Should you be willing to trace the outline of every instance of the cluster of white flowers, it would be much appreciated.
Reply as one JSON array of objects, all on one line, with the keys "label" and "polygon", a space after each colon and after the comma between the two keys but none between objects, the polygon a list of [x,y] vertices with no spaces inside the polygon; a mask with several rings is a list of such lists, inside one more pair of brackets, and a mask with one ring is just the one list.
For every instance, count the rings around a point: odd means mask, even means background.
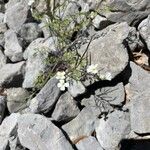
[{"label": "cluster of white flowers", "polygon": [[65,91],[66,88],[69,87],[69,82],[65,82],[66,76],[65,77],[66,73],[63,71],[61,72],[57,72],[56,77],[59,81],[59,83],[57,85],[58,89],[59,87],[61,91]]},{"label": "cluster of white flowers", "polygon": [[36,1],[32,0],[29,0],[28,3],[29,7],[30,6]]},{"label": "cluster of white flowers", "polygon": [[[69,83],[70,82],[66,81],[66,72],[64,71],[59,71],[58,73],[57,71],[56,78],[56,79],[60,80],[59,81],[57,85],[58,89],[59,87],[61,91],[65,91],[65,89],[69,87]],[[93,64],[87,67],[87,73],[94,74],[98,74],[98,64]],[[112,76],[110,72],[106,72],[106,74],[100,74],[100,76],[99,76],[101,80],[110,80],[108,81],[112,80]]]},{"label": "cluster of white flowers", "polygon": [[[87,73],[93,74],[97,74],[98,72],[98,64],[93,64],[87,67]],[[106,74],[100,74],[100,79],[105,80],[109,80],[109,82],[112,78],[112,76],[110,72],[106,72]]]}]

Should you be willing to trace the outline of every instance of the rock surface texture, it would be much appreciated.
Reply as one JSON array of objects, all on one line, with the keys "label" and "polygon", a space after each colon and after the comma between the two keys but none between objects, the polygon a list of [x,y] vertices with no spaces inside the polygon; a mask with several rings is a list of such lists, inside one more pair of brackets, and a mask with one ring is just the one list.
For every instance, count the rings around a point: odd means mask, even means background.
[{"label": "rock surface texture", "polygon": [[150,150],[150,0],[0,0],[0,150]]}]

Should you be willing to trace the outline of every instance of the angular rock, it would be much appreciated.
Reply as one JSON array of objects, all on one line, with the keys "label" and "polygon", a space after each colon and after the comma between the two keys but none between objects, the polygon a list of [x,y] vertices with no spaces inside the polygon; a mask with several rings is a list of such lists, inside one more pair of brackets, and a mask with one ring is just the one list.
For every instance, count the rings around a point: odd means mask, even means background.
[{"label": "angular rock", "polygon": [[60,121],[64,121],[62,122],[68,121],[76,117],[80,111],[79,108],[78,108],[76,103],[68,92],[67,92],[61,96],[58,101],[53,112],[52,117],[53,118],[55,119],[53,120]]},{"label": "angular rock", "polygon": [[0,32],[1,34],[6,32],[7,31],[7,27],[5,23],[0,23]]},{"label": "angular rock", "polygon": [[0,70],[6,63],[6,58],[1,49],[0,47]]},{"label": "angular rock", "polygon": [[149,91],[150,85],[150,81],[149,83],[150,77],[150,76],[148,72],[144,70],[139,66],[138,67],[135,63],[131,62],[130,61],[130,65],[132,73],[129,79],[130,90],[131,96],[130,98],[134,97],[134,96],[142,94],[142,92]]},{"label": "angular rock", "polygon": [[32,114],[26,114],[21,116],[18,122],[18,135],[21,145],[31,150],[38,150],[36,149],[44,150],[48,150],[52,149],[57,150],[73,150],[72,146],[70,144],[65,137],[59,128],[58,128],[50,121],[45,117],[40,115]]},{"label": "angular rock", "polygon": [[150,52],[150,16],[149,14],[148,18],[145,19],[139,24],[138,29],[141,36],[144,40],[147,45],[147,46]]},{"label": "angular rock", "polygon": [[150,83],[150,77],[149,73],[144,70],[140,67],[133,63],[130,63],[131,68],[132,70],[132,74],[129,80],[129,87],[130,97],[129,95],[130,103],[130,111],[131,127],[132,131],[133,131],[136,133],[143,134],[150,133],[150,114],[149,110],[150,104]]},{"label": "angular rock", "polygon": [[41,29],[44,35],[44,38],[47,38],[51,36],[49,27],[47,26],[46,25],[46,21],[45,20],[40,24],[39,25],[39,26]]},{"label": "angular rock", "polygon": [[13,64],[7,64],[3,66],[0,70],[0,86],[6,86],[10,85],[11,86],[15,85],[16,86],[21,85],[23,75],[24,71],[25,63],[24,61],[22,62],[21,62]]},{"label": "angular rock", "polygon": [[60,90],[57,86],[58,80],[55,78],[51,78],[41,90],[34,99],[31,100],[29,108],[30,108],[31,112],[38,112],[47,113],[47,112],[52,110],[60,95]]},{"label": "angular rock", "polygon": [[79,81],[71,80],[71,81],[68,88],[69,93],[74,97],[76,97],[80,95],[81,94],[85,93],[86,89],[83,84]]},{"label": "angular rock", "polygon": [[4,46],[5,50],[4,52],[7,57],[9,57],[9,59],[13,62],[17,62],[23,60],[23,50],[22,46],[17,37],[17,35],[13,30],[9,30],[4,34],[5,38],[5,44]]},{"label": "angular rock", "polygon": [[150,133],[150,114],[149,110],[150,106],[150,93],[149,95],[148,91],[146,91],[136,96],[134,96],[134,97],[131,101],[130,111],[131,115],[130,114],[131,120],[131,128],[135,133],[142,134]]},{"label": "angular rock", "polygon": [[27,23],[23,25],[22,26],[19,32],[20,36],[27,42],[30,43],[36,39],[42,36],[42,31],[38,25],[37,23]]},{"label": "angular rock", "polygon": [[78,149],[79,150],[91,150],[91,148],[94,150],[103,150],[103,149],[96,139],[97,138],[95,138],[91,136],[90,136],[86,138],[84,138],[84,139],[79,141],[76,145],[76,146]]},{"label": "angular rock", "polygon": [[107,20],[106,18],[99,15],[97,15],[92,21],[93,24],[95,28],[101,30],[105,28],[111,24],[112,24],[112,22]]},{"label": "angular rock", "polygon": [[108,113],[113,111],[115,109],[106,101],[102,99],[106,96],[104,94],[102,97],[98,97],[95,95],[91,95],[90,97],[82,99],[81,104],[86,107],[90,107],[91,108],[92,107],[99,110],[100,114]]},{"label": "angular rock", "polygon": [[8,1],[5,5],[5,8],[8,9],[12,7],[16,4],[22,1],[23,0],[10,0],[12,1]]},{"label": "angular rock", "polygon": [[[12,29],[17,32],[18,31],[19,31],[21,27],[26,21],[30,19],[29,14],[29,9],[27,1],[22,0],[20,1],[12,1],[14,2],[9,1],[9,3],[8,2],[7,7],[5,15],[5,21],[10,29]],[[10,2],[12,4],[9,4]]]},{"label": "angular rock", "polygon": [[125,112],[123,112],[116,110],[116,111],[108,115],[108,119],[106,121],[104,118],[100,119],[98,125],[97,123],[96,131],[96,135],[99,142],[102,147],[106,150],[117,149],[118,146],[121,140],[126,137],[126,135],[130,133],[130,123],[129,114]]},{"label": "angular rock", "polygon": [[[100,38],[97,38],[91,42],[88,48],[88,51],[91,55],[91,64],[98,64],[98,70],[100,70],[100,74],[106,74],[106,72],[110,72],[113,78],[124,70],[128,63],[128,59],[129,59],[127,50],[124,44],[125,39],[128,37],[131,28],[126,24],[128,23],[119,23],[121,24],[116,24],[109,26],[105,29],[98,33],[99,37]],[[81,55],[85,52],[88,43],[86,44],[85,44],[78,50]]]},{"label": "angular rock", "polygon": [[31,88],[36,86],[36,83],[39,76],[46,71],[47,65],[46,60],[48,57],[50,52],[52,51],[56,51],[55,45],[54,40],[55,42],[55,38],[52,37],[46,40],[42,38],[37,39],[30,44],[27,48],[24,53],[24,59],[27,59],[26,66],[25,70],[26,70],[25,74],[25,78],[23,83],[23,87],[26,88]]},{"label": "angular rock", "polygon": [[5,41],[4,34],[2,34],[4,33],[0,34],[0,46],[4,47]]},{"label": "angular rock", "polygon": [[124,83],[118,83],[117,85],[110,87],[104,87],[100,89],[95,91],[96,95],[97,96],[102,100],[103,100],[109,103],[109,104],[121,106],[125,99],[125,90],[123,84]]},{"label": "angular rock", "polygon": [[0,12],[0,24],[5,22],[4,21],[5,14]]},{"label": "angular rock", "polygon": [[11,114],[9,117],[5,118],[0,127],[0,144],[1,142],[0,147],[0,149],[3,150],[7,149],[8,147],[9,138],[13,135],[16,134],[17,136],[17,131],[16,133],[17,127],[17,123],[20,116],[20,114],[16,114],[18,113],[14,114]]},{"label": "angular rock", "polygon": [[135,0],[128,0],[124,1],[120,0],[115,0],[111,1],[104,1],[100,3],[98,10],[99,8],[99,13],[104,16],[109,20],[113,22],[126,22],[130,25],[134,26],[147,16],[149,15],[150,11],[150,1],[148,0],[137,1]]},{"label": "angular rock", "polygon": [[144,46],[144,45],[140,38],[139,31],[138,33],[135,27],[131,27],[130,30],[130,32],[126,40],[126,41],[128,45],[130,50],[133,51],[137,49],[138,48],[143,48]]},{"label": "angular rock", "polygon": [[1,124],[4,114],[6,106],[6,97],[5,96],[1,96],[0,94],[0,124]]},{"label": "angular rock", "polygon": [[81,7],[83,12],[89,12],[90,10],[94,10],[96,7],[98,5],[102,2],[100,1],[101,2],[97,1],[85,0],[87,1],[83,0],[79,0],[79,2],[78,2]]},{"label": "angular rock", "polygon": [[93,132],[94,131],[96,122],[100,112],[99,113],[99,109],[96,109],[91,107],[89,108],[83,108],[81,112],[78,115],[78,116],[68,123],[62,126],[62,128],[67,134],[73,143],[74,143],[80,139],[87,136],[90,136]]},{"label": "angular rock", "polygon": [[22,88],[11,88],[6,90],[7,98],[7,107],[10,113],[12,113],[20,111],[25,108],[27,104],[27,100],[29,99],[29,92],[26,90]]}]

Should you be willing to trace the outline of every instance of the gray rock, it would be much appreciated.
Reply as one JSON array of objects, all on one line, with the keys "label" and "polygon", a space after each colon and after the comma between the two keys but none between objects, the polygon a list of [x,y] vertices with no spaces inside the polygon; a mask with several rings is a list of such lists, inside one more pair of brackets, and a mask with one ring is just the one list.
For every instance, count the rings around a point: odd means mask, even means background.
[{"label": "gray rock", "polygon": [[[98,70],[100,70],[100,74],[106,74],[106,72],[110,72],[113,78],[124,70],[128,63],[128,53],[126,48],[124,44],[123,44],[125,39],[127,38],[130,31],[130,27],[126,24],[128,23],[119,23],[121,24],[116,24],[109,26],[97,34],[100,36],[100,37],[92,41],[90,45],[89,46],[88,51],[91,55],[91,64],[98,64]],[[87,47],[87,44],[85,44],[78,50],[81,55],[84,53]]]},{"label": "gray rock", "polygon": [[99,110],[100,114],[104,113],[108,113],[113,111],[114,109],[108,102],[103,99],[104,97],[105,99],[105,95],[103,95],[100,97],[95,95],[91,95],[90,97],[82,99],[81,104],[86,107],[92,107]]},{"label": "gray rock", "polygon": [[11,88],[6,90],[7,98],[7,107],[10,113],[12,113],[20,111],[25,108],[27,104],[27,100],[29,99],[29,92],[26,90],[22,88]]},{"label": "gray rock", "polygon": [[88,136],[90,136],[93,132],[94,131],[98,116],[100,112],[98,111],[100,110],[90,107],[88,108],[83,108],[81,112],[79,113],[77,117],[68,123],[62,126],[62,128],[67,134],[73,143],[75,143],[75,141],[77,141],[82,138]]},{"label": "gray rock", "polygon": [[4,20],[5,14],[0,12],[0,23],[4,23]]},{"label": "gray rock", "polygon": [[5,32],[4,37],[5,35],[5,44],[4,46],[5,50],[4,52],[7,57],[9,57],[9,59],[13,62],[15,62],[23,60],[23,51],[21,43],[20,44],[16,34],[13,30],[7,30],[9,31]]},{"label": "gray rock", "polygon": [[150,98],[149,100],[150,95],[148,91],[146,90],[147,91],[143,92],[140,94],[136,96],[134,96],[134,97],[131,101],[130,110],[131,116],[130,114],[131,118],[131,129],[136,133],[141,134],[145,134],[150,132],[150,114],[149,110],[150,106]]},{"label": "gray rock", "polygon": [[5,96],[1,96],[0,94],[0,124],[1,124],[4,114],[6,106],[6,97]]},{"label": "gray rock", "polygon": [[105,28],[111,24],[113,24],[111,22],[106,19],[106,18],[99,15],[97,15],[92,21],[93,24],[95,28],[101,30]]},{"label": "gray rock", "polygon": [[125,112],[117,111],[115,111],[107,116],[108,118],[106,121],[104,118],[100,119],[98,125],[97,123],[96,131],[96,135],[99,142],[102,147],[106,150],[113,150],[117,148],[121,140],[126,137],[127,133],[128,135],[130,131],[130,121],[129,114]]},{"label": "gray rock", "polygon": [[57,101],[60,95],[60,90],[57,86],[58,80],[55,78],[51,78],[41,90],[33,100],[32,98],[29,108],[30,108],[32,112],[43,112],[45,113],[53,109],[54,105]]},{"label": "gray rock", "polygon": [[0,46],[4,47],[5,41],[4,37],[4,33],[7,31],[7,27],[5,23],[4,22],[4,14],[0,13]]},{"label": "gray rock", "polygon": [[[47,8],[46,1],[38,1],[38,2],[35,7],[37,11],[41,13],[45,12]],[[51,2],[50,4],[52,4]]]},{"label": "gray rock", "polygon": [[17,127],[17,123],[20,116],[20,114],[16,114],[18,113],[14,114],[11,114],[9,117],[5,118],[0,127],[0,144],[1,142],[0,147],[0,149],[3,150],[7,149],[8,147],[9,138],[13,135],[11,134],[18,134],[16,133]]},{"label": "gray rock", "polygon": [[21,145],[31,150],[38,150],[36,149],[43,150],[48,150],[52,149],[57,150],[73,150],[72,146],[70,144],[65,137],[59,128],[58,128],[50,121],[45,117],[40,115],[32,114],[25,114],[21,116],[18,122],[18,135]]},{"label": "gray rock", "polygon": [[95,138],[91,136],[90,136],[86,138],[84,138],[84,139],[79,141],[76,145],[76,146],[78,149],[79,150],[91,150],[91,148],[94,150],[103,150],[103,149],[96,139],[97,138]]},{"label": "gray rock", "polygon": [[125,99],[125,90],[123,84],[124,83],[118,83],[117,85],[110,87],[104,87],[100,89],[95,91],[96,94],[100,99],[105,101],[109,103],[109,104],[121,106]]},{"label": "gray rock", "polygon": [[6,63],[6,58],[1,49],[0,50],[0,70]]},{"label": "gray rock", "polygon": [[150,76],[148,72],[144,70],[139,66],[138,67],[135,63],[131,62],[130,61],[130,65],[132,73],[129,79],[130,91],[131,95],[130,99],[131,98],[138,95],[142,94],[142,92],[149,91],[150,84],[149,79],[150,81]]},{"label": "gray rock", "polygon": [[4,47],[5,41],[4,34],[0,34],[0,46]]},{"label": "gray rock", "polygon": [[0,34],[5,33],[7,31],[7,27],[5,23],[0,23]]},{"label": "gray rock", "polygon": [[76,97],[80,95],[81,94],[85,93],[86,89],[83,84],[79,81],[71,80],[68,88],[69,93],[74,97]]},{"label": "gray rock", "polygon": [[45,20],[40,24],[39,25],[39,26],[43,32],[44,36],[44,38],[47,38],[51,36],[49,27],[45,24],[47,24]]},{"label": "gray rock", "polygon": [[8,4],[7,7],[5,15],[5,21],[10,29],[12,29],[17,32],[18,31],[19,31],[22,25],[28,20],[29,20],[29,9],[27,1],[24,1],[23,0],[19,1],[9,2],[13,5]]},{"label": "gray rock", "polygon": [[47,65],[46,60],[48,57],[50,52],[52,51],[56,51],[55,44],[55,38],[52,37],[46,40],[42,38],[37,39],[30,44],[27,48],[24,53],[24,59],[27,59],[26,66],[25,70],[26,70],[25,74],[25,78],[23,83],[23,87],[26,88],[31,88],[36,86],[36,83],[39,76],[46,71]]},{"label": "gray rock", "polygon": [[149,14],[148,18],[145,19],[139,24],[138,29],[141,36],[144,40],[147,45],[147,46],[150,52],[150,16]]},{"label": "gray rock", "polygon": [[148,0],[136,1],[138,0],[129,0],[125,1],[119,0],[115,0],[111,1],[105,1],[101,2],[101,5],[99,5],[99,13],[104,16],[109,20],[113,22],[126,22],[130,25],[135,25],[147,16],[149,15],[150,11],[149,7],[150,5],[150,1]]},{"label": "gray rock", "polygon": [[3,66],[0,70],[0,86],[9,85],[13,86],[15,84],[16,86],[20,84],[21,84],[22,81],[21,80],[22,77],[24,72],[25,62],[23,62],[25,61],[13,64],[7,64]]},{"label": "gray rock", "polygon": [[12,7],[16,4],[22,1],[23,0],[13,0],[9,1],[9,2],[5,4],[5,8],[8,9]]},{"label": "gray rock", "polygon": [[150,77],[149,73],[144,70],[140,67],[133,63],[130,63],[131,68],[132,70],[132,74],[129,80],[129,87],[130,97],[129,95],[130,103],[130,107],[131,129],[135,132],[141,134],[149,133],[150,131],[150,114],[149,109],[150,105],[150,101],[149,96],[150,98],[150,91],[149,93],[150,88],[150,84],[149,79],[150,81]]},{"label": "gray rock", "polygon": [[135,27],[131,27],[130,30],[130,32],[126,40],[127,43],[131,51],[137,50],[136,49],[136,48],[143,47],[144,47],[144,45],[140,38],[139,31],[138,33]]},{"label": "gray rock", "polygon": [[30,43],[36,39],[42,36],[42,31],[38,25],[37,23],[27,23],[23,25],[22,26],[19,32],[20,36],[27,42]]},{"label": "gray rock", "polygon": [[53,120],[60,121],[68,121],[76,117],[80,111],[79,108],[78,108],[76,103],[68,92],[67,92],[61,96],[58,101],[53,112],[52,117],[53,118],[55,119]]},{"label": "gray rock", "polygon": [[91,10],[95,9],[97,5],[98,5],[102,2],[101,1],[97,1],[85,0],[87,1],[83,0],[79,0],[78,2],[81,7],[83,12],[89,12]]}]

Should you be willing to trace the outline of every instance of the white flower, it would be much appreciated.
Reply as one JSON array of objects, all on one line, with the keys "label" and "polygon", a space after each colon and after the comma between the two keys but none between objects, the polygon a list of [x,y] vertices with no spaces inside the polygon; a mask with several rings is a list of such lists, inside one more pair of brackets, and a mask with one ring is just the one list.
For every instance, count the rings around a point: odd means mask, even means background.
[{"label": "white flower", "polygon": [[69,87],[69,82],[65,82],[64,80],[59,80],[59,83],[57,85],[58,89],[59,87],[61,91],[65,91],[65,88],[68,87]]},{"label": "white flower", "polygon": [[93,64],[87,67],[87,73],[97,74],[98,72],[98,68],[97,70],[98,64],[93,65],[95,64]]},{"label": "white flower", "polygon": [[99,76],[101,80],[105,80],[105,75],[104,74],[100,74],[100,76]]},{"label": "white flower", "polygon": [[64,80],[65,78],[65,74],[67,74],[63,71],[61,72],[57,72],[56,77],[56,79],[60,80]]},{"label": "white flower", "polygon": [[110,72],[107,72],[105,75],[105,79],[110,81],[112,78],[112,76]]},{"label": "white flower", "polygon": [[34,2],[34,0],[29,0],[28,5],[31,6]]}]

